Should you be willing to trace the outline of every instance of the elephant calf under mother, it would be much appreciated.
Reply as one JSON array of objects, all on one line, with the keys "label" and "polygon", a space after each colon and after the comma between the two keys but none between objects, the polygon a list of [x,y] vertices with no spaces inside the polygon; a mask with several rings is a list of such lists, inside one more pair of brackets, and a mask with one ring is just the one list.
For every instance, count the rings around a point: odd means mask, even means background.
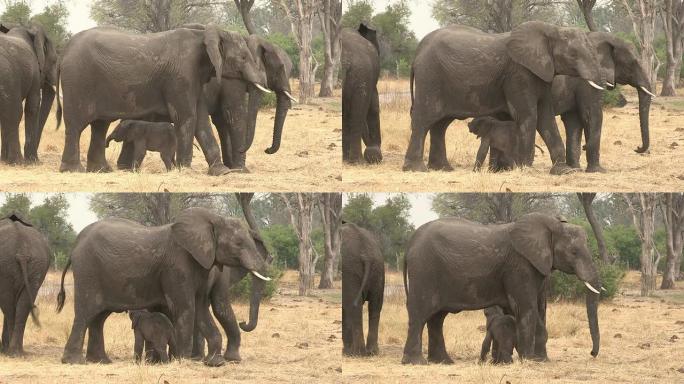
[{"label": "elephant calf under mother", "polygon": [[[586,303],[590,330],[593,344],[591,355],[597,356],[599,348],[599,331],[597,313],[600,283],[598,272],[588,247],[586,234],[583,228],[566,222],[561,218],[532,212],[512,223],[485,225],[458,218],[449,218],[432,221],[418,228],[409,242],[404,263],[404,284],[407,296],[408,330],[402,364],[453,363],[447,352],[443,332],[443,323],[447,314],[499,306],[516,317],[517,349],[521,358],[547,360],[546,301],[544,293],[545,281],[554,269],[577,276],[588,288]],[[426,323],[428,330],[428,360],[422,356],[422,333]]]}]

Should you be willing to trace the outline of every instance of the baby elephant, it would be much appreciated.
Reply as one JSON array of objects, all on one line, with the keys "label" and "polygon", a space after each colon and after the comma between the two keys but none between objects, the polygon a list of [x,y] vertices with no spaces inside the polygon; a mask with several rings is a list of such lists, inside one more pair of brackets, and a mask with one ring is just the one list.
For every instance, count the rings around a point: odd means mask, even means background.
[{"label": "baby elephant", "polygon": [[518,151],[519,144],[518,127],[514,121],[502,121],[488,116],[475,119],[468,124],[470,132],[476,135],[481,141],[480,147],[477,154],[474,171],[479,171],[489,151],[489,168],[492,172],[496,172],[513,169],[516,165],[516,158]]},{"label": "baby elephant", "polygon": [[132,322],[132,329],[134,330],[135,340],[134,350],[136,362],[140,363],[142,356],[143,350],[145,350],[145,360],[149,363],[169,363],[169,354],[167,351],[167,344],[172,353],[176,348],[174,327],[168,317],[161,313],[157,312],[149,312],[146,310],[130,311],[129,316]]},{"label": "baby elephant", "polygon": [[109,147],[109,143],[113,140],[117,142],[124,142],[122,150],[117,163],[119,169],[138,169],[141,165],[147,151],[159,152],[168,172],[176,165],[175,158],[177,147],[177,140],[173,124],[165,122],[150,122],[135,120],[122,120],[110,135],[106,138],[106,147]]},{"label": "baby elephant", "polygon": [[509,315],[505,315],[501,307],[495,306],[484,309],[486,319],[486,326],[487,330],[485,338],[482,344],[480,359],[481,363],[485,361],[490,350],[490,345],[492,350],[492,362],[495,364],[508,364],[512,363],[513,348],[515,348],[517,338],[515,317]]}]

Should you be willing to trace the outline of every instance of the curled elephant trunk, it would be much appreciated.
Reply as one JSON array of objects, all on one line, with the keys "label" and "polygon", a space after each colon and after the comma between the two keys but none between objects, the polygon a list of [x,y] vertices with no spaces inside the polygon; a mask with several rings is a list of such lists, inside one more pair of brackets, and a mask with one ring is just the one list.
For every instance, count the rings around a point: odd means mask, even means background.
[{"label": "curled elephant trunk", "polygon": [[644,153],[648,151],[650,146],[649,118],[649,115],[652,98],[651,94],[647,93],[644,89],[640,88],[638,89],[639,105],[639,112],[640,126],[642,142],[642,146],[638,147],[635,151],[638,153]]},{"label": "curled elephant trunk", "polygon": [[277,103],[276,112],[273,131],[273,137],[271,147],[265,150],[266,154],[274,154],[279,150],[284,124],[288,111],[291,106],[291,102],[289,97],[283,92],[277,92]]},{"label": "curled elephant trunk", "polygon": [[600,338],[597,309],[598,309],[599,294],[587,291],[586,296],[586,307],[589,326],[592,341],[592,345],[591,356],[596,357],[599,352],[600,342]]},{"label": "curled elephant trunk", "polygon": [[248,323],[240,322],[239,325],[242,330],[246,332],[251,332],[257,327],[260,304],[263,294],[266,283],[263,279],[253,276],[251,277],[252,283],[250,301],[250,306],[249,319]]}]

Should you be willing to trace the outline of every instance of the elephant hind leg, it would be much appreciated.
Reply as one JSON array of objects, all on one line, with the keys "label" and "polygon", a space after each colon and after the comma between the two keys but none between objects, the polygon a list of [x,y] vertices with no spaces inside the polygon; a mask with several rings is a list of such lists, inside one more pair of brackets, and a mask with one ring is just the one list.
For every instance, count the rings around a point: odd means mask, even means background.
[{"label": "elephant hind leg", "polygon": [[434,170],[449,171],[453,171],[453,168],[447,158],[445,138],[446,131],[448,127],[453,120],[450,118],[446,118],[435,123],[429,128],[430,136],[430,148],[429,153],[428,168]]},{"label": "elephant hind leg", "polygon": [[564,124],[566,133],[566,161],[567,165],[573,168],[580,168],[581,143],[583,130],[581,121],[579,119],[578,115],[574,112],[562,114],[562,120]]},{"label": "elephant hind leg", "polygon": [[343,354],[347,356],[366,356],[366,349],[363,332],[363,318],[362,313],[363,309],[363,305],[351,306],[347,309],[343,304],[343,339],[344,345]]},{"label": "elephant hind leg", "polygon": [[366,347],[366,351],[368,355],[376,355],[379,353],[378,338],[379,323],[381,310],[383,302],[383,293],[381,290],[378,295],[377,293],[371,297],[368,302],[368,331]]},{"label": "elephant hind leg", "polygon": [[107,162],[105,155],[106,136],[110,121],[96,120],[91,123],[91,139],[87,157],[87,172],[111,172],[112,169]]},{"label": "elephant hind leg", "polygon": [[26,323],[32,307],[31,301],[27,291],[23,289],[19,296],[16,303],[16,310],[14,314],[14,324],[10,334],[10,341],[6,353],[11,356],[20,356],[24,354],[23,345],[23,340]]},{"label": "elephant hind leg", "polygon": [[11,164],[17,164],[22,162],[22,158],[20,146],[19,131],[19,125],[23,114],[21,101],[18,102],[1,98],[0,105],[3,105],[4,113],[0,113],[1,144],[1,152],[0,157],[2,161]]},{"label": "elephant hind leg", "polygon": [[434,314],[427,322],[428,334],[428,361],[432,363],[447,364],[453,364],[454,362],[449,356],[446,350],[445,342],[443,332],[443,323],[448,312],[444,311],[441,311]]},{"label": "elephant hind leg", "polygon": [[111,362],[105,351],[103,331],[104,323],[111,313],[107,311],[108,312],[103,312],[96,316],[90,323],[88,327],[88,342],[86,354],[86,361],[95,363],[110,364]]},{"label": "elephant hind leg", "polygon": [[409,311],[409,321],[408,332],[403,354],[402,364],[420,364],[422,365],[427,364],[427,360],[422,355],[422,334],[427,320],[422,314],[416,313],[419,311],[412,310],[411,306],[407,304]]},{"label": "elephant hind leg", "polygon": [[14,327],[14,322],[16,310],[16,305],[14,302],[14,297],[12,294],[12,302],[3,306],[2,309],[4,317],[3,322],[2,339],[2,343],[0,348],[0,352],[6,352],[9,348],[11,338]]},{"label": "elephant hind leg", "polygon": [[61,361],[65,364],[84,364],[85,360],[82,353],[85,336],[88,327],[96,317],[100,314],[100,310],[87,308],[87,304],[80,303],[84,300],[76,289],[74,301],[75,315],[70,334],[65,347]]}]

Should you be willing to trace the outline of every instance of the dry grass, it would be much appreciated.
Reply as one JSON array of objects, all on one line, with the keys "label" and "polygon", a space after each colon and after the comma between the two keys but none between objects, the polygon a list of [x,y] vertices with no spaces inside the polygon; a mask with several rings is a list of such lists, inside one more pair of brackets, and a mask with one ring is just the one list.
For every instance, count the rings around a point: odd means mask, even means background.
[{"label": "dry grass", "polygon": [[[609,174],[588,174],[583,172],[559,177],[549,175],[551,164],[548,154],[542,155],[537,151],[534,167],[504,173],[472,172],[479,141],[469,132],[465,121],[455,121],[447,132],[447,144],[448,158],[456,170],[451,172],[408,173],[401,170],[410,135],[410,102],[408,80],[381,80],[378,86],[380,94],[384,162],[380,165],[344,166],[343,173],[345,191],[411,192],[460,191],[494,192],[509,189],[516,192],[563,191],[567,192],[588,191],[664,191],[681,190],[684,185],[684,172],[681,167],[684,148],[684,97],[656,99],[651,109],[651,154],[639,155],[633,151],[640,143],[637,97],[635,91],[628,87],[624,88],[629,104],[624,108],[606,110],[604,114],[601,160]],[[429,137],[426,143],[426,160],[429,147]],[[545,148],[539,136],[537,142]],[[583,155],[582,164],[587,164]]]},{"label": "dry grass", "polygon": [[[0,383],[161,383],[165,380],[170,383],[233,382],[237,380],[250,383],[277,382],[336,382],[340,379],[341,331],[341,296],[339,282],[334,290],[317,290],[309,297],[296,297],[296,273],[288,272],[283,278],[278,294],[269,301],[262,304],[259,325],[252,333],[243,333],[241,353],[243,361],[239,364],[229,364],[219,368],[211,368],[194,361],[173,362],[167,365],[136,365],[133,360],[133,334],[126,314],[113,314],[106,323],[105,334],[107,352],[114,362],[110,365],[89,364],[72,366],[60,364],[60,360],[73,317],[73,300],[69,293],[64,312],[55,315],[54,308],[59,282],[59,273],[50,273],[43,286],[38,300],[43,327],[39,330],[32,323],[26,327],[25,346],[28,356],[16,359],[0,356]],[[234,308],[239,319],[245,319],[248,313],[248,304],[236,304]],[[72,282],[70,275],[66,282]]]},{"label": "dry grass", "polygon": [[[405,366],[400,364],[406,332],[407,317],[404,303],[403,288],[387,290],[380,323],[380,353],[378,357],[363,359],[344,358],[344,379],[349,382],[385,383],[441,382],[452,381],[466,383],[543,383],[551,382],[570,383],[584,382],[601,383],[680,383],[684,381],[684,374],[676,371],[684,367],[684,300],[684,285],[680,284],[678,291],[658,292],[661,297],[643,298],[637,296],[638,274],[631,272],[618,298],[610,302],[600,304],[599,315],[602,338],[600,355],[595,359],[590,356],[591,343],[583,303],[549,303],[547,324],[549,332],[548,350],[550,363],[519,362],[506,366],[481,365],[477,363],[484,334],[485,319],[480,310],[447,316],[444,327],[447,350],[456,363],[452,365]],[[401,285],[401,277],[397,274],[388,274],[387,286]],[[424,332],[424,352],[427,352],[427,336]],[[673,336],[679,337],[671,342]]]},{"label": "dry grass", "polygon": [[[339,97],[314,99],[310,105],[295,105],[286,118],[281,148],[278,153],[273,155],[264,154],[264,150],[270,146],[275,109],[263,111],[259,114],[254,143],[247,155],[247,166],[252,173],[246,174],[231,174],[219,177],[208,176],[206,162],[201,152],[195,148],[192,169],[178,170],[167,173],[157,153],[149,153],[139,173],[124,172],[71,174],[58,172],[64,143],[64,127],[55,132],[56,121],[53,115],[47,122],[39,151],[42,164],[33,166],[10,166],[0,163],[0,190],[18,192],[61,192],[78,191],[101,192],[153,192],[167,189],[172,192],[235,191],[312,191],[327,192],[341,189],[341,102]],[[106,154],[109,163],[114,169],[121,147],[121,143],[112,143]],[[81,157],[84,167],[91,129],[87,128],[81,138]],[[23,139],[23,122],[20,127]],[[111,132],[116,123],[110,126]]]}]

